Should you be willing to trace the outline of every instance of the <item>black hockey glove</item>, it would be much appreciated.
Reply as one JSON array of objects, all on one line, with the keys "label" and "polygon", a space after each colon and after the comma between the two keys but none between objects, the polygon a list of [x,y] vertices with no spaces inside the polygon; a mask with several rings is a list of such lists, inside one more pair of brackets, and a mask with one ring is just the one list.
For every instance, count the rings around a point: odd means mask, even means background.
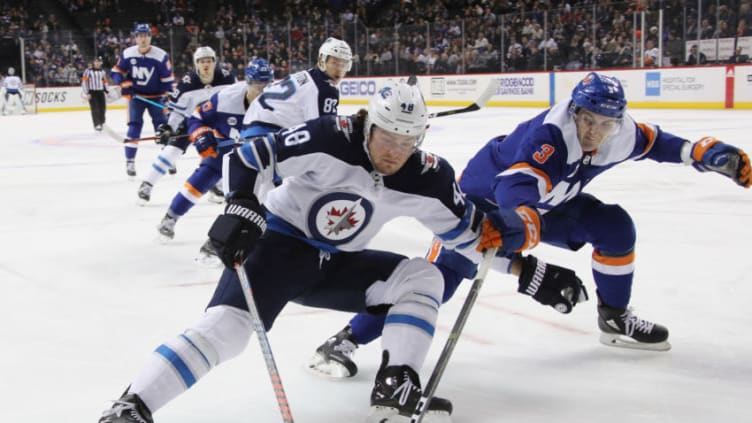
[{"label": "black hockey glove", "polygon": [[169,124],[164,123],[157,126],[156,137],[155,143],[162,145],[167,145],[173,135],[172,130]]},{"label": "black hockey glove", "polygon": [[224,214],[218,216],[209,231],[209,238],[216,251],[218,256],[227,267],[234,268],[236,263],[242,263],[258,239],[266,228],[265,210],[255,197],[250,198],[229,198]]},{"label": "black hockey glove", "polygon": [[562,313],[570,313],[578,302],[583,302],[589,299],[585,286],[572,270],[559,266],[546,263],[531,255],[522,258],[522,269],[519,279],[518,292],[531,296],[539,303],[550,306]]}]

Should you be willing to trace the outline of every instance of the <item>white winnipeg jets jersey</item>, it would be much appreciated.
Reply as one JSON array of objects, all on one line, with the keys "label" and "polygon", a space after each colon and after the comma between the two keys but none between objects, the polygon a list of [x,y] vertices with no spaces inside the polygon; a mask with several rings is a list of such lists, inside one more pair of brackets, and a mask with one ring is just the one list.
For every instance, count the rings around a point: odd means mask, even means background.
[{"label": "white winnipeg jets jersey", "polygon": [[339,101],[339,89],[333,85],[331,79],[323,72],[317,68],[296,72],[288,77],[267,86],[264,90],[251,104],[243,119],[243,126],[247,127],[254,124],[279,128],[287,128],[324,115],[336,115]]},{"label": "white winnipeg jets jersey", "polygon": [[227,158],[228,188],[230,195],[261,191],[274,180],[282,177],[283,183],[269,191],[263,202],[268,211],[267,218],[268,229],[294,236],[324,251],[362,251],[386,223],[398,217],[414,217],[433,232],[449,248],[457,248],[476,263],[481,257],[475,251],[483,216],[472,203],[466,201],[456,184],[454,171],[447,161],[417,149],[401,170],[392,175],[384,176],[375,171],[365,150],[362,126],[353,128],[352,119],[344,116],[324,116],[301,125],[264,136],[251,138]]}]

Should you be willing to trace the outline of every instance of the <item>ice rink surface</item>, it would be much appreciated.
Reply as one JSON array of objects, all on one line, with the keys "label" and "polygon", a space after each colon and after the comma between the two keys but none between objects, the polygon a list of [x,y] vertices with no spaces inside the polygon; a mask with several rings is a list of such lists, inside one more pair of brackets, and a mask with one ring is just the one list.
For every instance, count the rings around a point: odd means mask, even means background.
[{"label": "ice rink surface", "polygon": [[[632,303],[638,315],[668,326],[673,347],[669,352],[646,352],[611,348],[599,345],[595,299],[577,306],[571,315],[562,315],[516,292],[516,279],[492,273],[487,280],[437,392],[453,401],[455,423],[526,422],[752,422],[752,339],[747,332],[752,326],[752,262],[748,248],[752,237],[752,193],[715,174],[701,174],[689,167],[644,161],[626,163],[599,177],[585,189],[608,203],[619,203],[631,213],[638,229],[636,272]],[[203,201],[177,223],[175,240],[167,245],[158,242],[156,228],[174,194],[199,162],[193,150],[178,162],[178,174],[157,183],[150,205],[139,207],[135,201],[139,180],[126,179],[122,146],[92,130],[89,112],[67,112],[1,118],[0,190],[3,200],[0,210],[0,340],[0,421],[20,423],[94,423],[110,400],[117,398],[154,348],[198,317],[209,299],[221,270],[192,262],[221,206]],[[381,357],[378,342],[359,349],[356,356],[361,371],[352,380],[334,381],[310,374],[303,365],[318,345],[345,325],[350,315],[289,304],[269,335],[296,423],[361,422],[367,416],[371,386]],[[156,423],[281,422],[260,349],[254,337],[242,356],[218,367],[196,386],[155,414]],[[424,148],[447,158],[459,172],[473,153],[493,135],[511,132],[515,124],[536,114],[539,110],[494,108],[433,120]],[[752,151],[750,111],[696,111],[632,110],[634,116],[694,141],[707,134]],[[410,256],[422,256],[431,241],[429,231],[406,218],[387,225],[372,247],[396,250]],[[467,281],[440,313],[437,334],[421,375],[425,384],[469,288]],[[589,246],[576,253],[539,245],[536,256],[576,269],[594,297]],[[159,149],[153,144],[142,146],[136,161],[141,178]],[[108,124],[121,133],[125,132],[125,111],[108,111]]]}]

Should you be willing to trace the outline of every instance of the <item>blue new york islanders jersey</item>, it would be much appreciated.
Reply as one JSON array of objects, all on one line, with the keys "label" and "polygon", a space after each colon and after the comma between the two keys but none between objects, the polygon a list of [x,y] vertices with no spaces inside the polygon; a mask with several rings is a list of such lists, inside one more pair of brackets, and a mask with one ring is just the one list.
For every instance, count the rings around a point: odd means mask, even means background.
[{"label": "blue new york islanders jersey", "polygon": [[188,120],[187,124],[191,142],[202,134],[211,130],[218,141],[238,138],[242,120],[248,106],[246,98],[248,85],[244,80],[231,85],[227,86],[211,96],[209,100],[198,106]]},{"label": "blue new york islanders jersey", "polygon": [[687,140],[663,131],[656,125],[636,122],[632,117],[626,114],[617,132],[603,143],[596,151],[584,152],[579,144],[575,122],[569,111],[569,101],[558,104],[519,126],[510,134],[492,139],[471,159],[462,174],[460,185],[465,193],[492,201],[501,208],[514,208],[520,205],[535,207],[542,213],[566,202],[580,193],[593,178],[616,165],[627,160],[651,159],[660,162],[681,162],[681,148]]},{"label": "blue new york islanders jersey", "polygon": [[116,64],[111,71],[111,77],[113,81],[121,86],[124,96],[133,93],[146,97],[157,97],[167,95],[173,90],[174,78],[171,63],[167,54],[163,49],[152,45],[144,55],[138,51],[138,46],[132,46],[125,49],[120,56]]},{"label": "blue new york islanders jersey", "polygon": [[[456,183],[453,169],[445,160],[417,149],[397,173],[386,176],[375,171],[364,146],[363,127],[353,123],[352,118],[343,116],[324,116],[300,125],[261,137],[252,138],[230,154],[225,171],[225,187],[228,192],[243,191],[257,194],[265,188],[271,188],[263,202],[269,212],[268,227],[301,239],[325,251],[359,251],[365,248],[386,222],[401,216],[414,217],[428,228],[450,248],[460,247],[477,262],[479,255],[475,250],[482,217],[473,204],[465,200]],[[274,182],[280,176],[284,182],[275,188]]]}]

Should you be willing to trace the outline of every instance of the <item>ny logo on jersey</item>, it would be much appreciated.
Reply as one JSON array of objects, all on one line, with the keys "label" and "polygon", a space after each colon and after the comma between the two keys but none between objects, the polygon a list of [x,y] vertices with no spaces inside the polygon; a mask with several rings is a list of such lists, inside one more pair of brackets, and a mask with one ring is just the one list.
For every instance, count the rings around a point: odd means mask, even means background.
[{"label": "ny logo on jersey", "polygon": [[132,66],[132,77],[138,86],[139,85],[144,86],[148,84],[154,72],[154,68],[150,68],[137,66]]},{"label": "ny logo on jersey", "polygon": [[553,189],[540,200],[540,203],[547,204],[552,208],[568,201],[580,193],[581,189],[581,183],[578,181],[573,183],[562,181],[557,184]]}]

